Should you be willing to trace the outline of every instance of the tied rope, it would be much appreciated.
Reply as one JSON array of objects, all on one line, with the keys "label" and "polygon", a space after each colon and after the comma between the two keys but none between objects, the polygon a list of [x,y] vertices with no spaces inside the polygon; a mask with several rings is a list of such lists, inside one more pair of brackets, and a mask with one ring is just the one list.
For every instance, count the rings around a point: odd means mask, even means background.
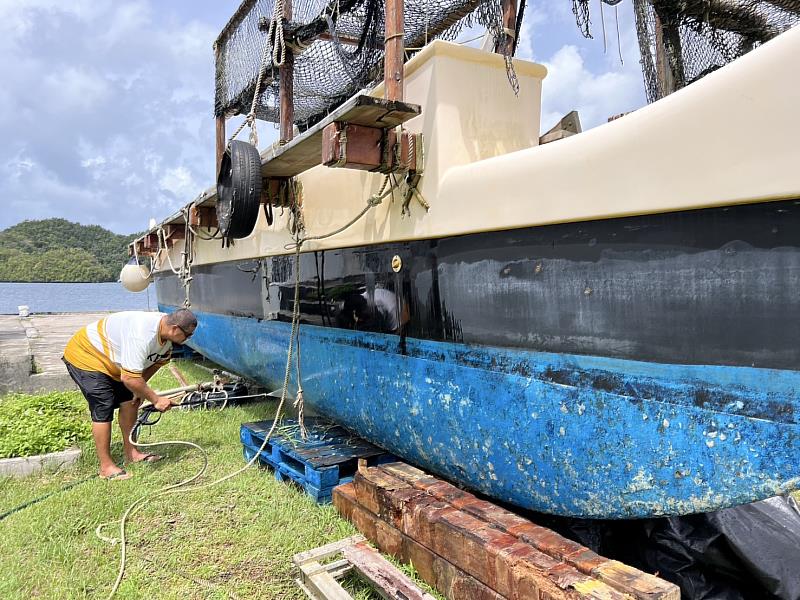
[{"label": "tied rope", "polygon": [[227,146],[235,139],[245,126],[250,126],[249,142],[254,146],[258,147],[258,138],[256,126],[256,111],[262,83],[267,67],[267,62],[271,54],[273,66],[281,66],[285,63],[286,49],[283,31],[284,0],[276,0],[273,15],[265,42],[250,110],[229,140]]}]

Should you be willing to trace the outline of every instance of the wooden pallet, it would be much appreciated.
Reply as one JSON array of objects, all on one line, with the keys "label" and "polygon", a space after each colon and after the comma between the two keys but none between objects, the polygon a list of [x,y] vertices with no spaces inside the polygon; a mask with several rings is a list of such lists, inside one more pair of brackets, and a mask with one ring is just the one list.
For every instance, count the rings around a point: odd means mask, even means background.
[{"label": "wooden pallet", "polygon": [[[413,581],[395,567],[366,542],[363,536],[357,535],[321,547],[294,555],[293,562],[298,571],[297,584],[311,600],[352,600],[352,596],[337,581],[353,570],[384,598],[393,600],[401,598],[408,600],[435,600],[433,596],[420,590]],[[334,559],[340,554],[342,558]]]},{"label": "wooden pallet", "polygon": [[[375,465],[396,460],[393,456],[340,427],[322,419],[308,417],[304,422],[308,433],[307,439],[302,439],[296,421],[284,419],[259,454],[259,461],[273,470],[277,480],[296,483],[319,503],[330,502],[333,487],[352,481],[360,459],[366,460],[368,465]],[[272,420],[242,424],[240,434],[245,459],[249,461],[261,447],[272,425]]]}]

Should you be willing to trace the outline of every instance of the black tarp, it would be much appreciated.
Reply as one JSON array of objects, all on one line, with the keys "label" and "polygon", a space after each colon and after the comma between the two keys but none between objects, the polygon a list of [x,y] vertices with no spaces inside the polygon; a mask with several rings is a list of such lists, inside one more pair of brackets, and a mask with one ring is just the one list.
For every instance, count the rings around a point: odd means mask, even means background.
[{"label": "black tarp", "polygon": [[683,600],[800,600],[800,509],[791,497],[777,497],[763,501],[708,513],[665,518],[623,521],[603,521],[560,518],[544,515],[530,515],[533,520],[585,545],[604,556],[616,559],[680,585]]}]

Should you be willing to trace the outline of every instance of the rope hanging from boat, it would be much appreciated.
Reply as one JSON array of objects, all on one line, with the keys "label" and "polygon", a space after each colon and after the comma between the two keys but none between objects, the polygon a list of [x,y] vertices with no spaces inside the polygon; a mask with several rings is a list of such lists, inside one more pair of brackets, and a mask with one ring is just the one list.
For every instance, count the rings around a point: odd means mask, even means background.
[{"label": "rope hanging from boat", "polygon": [[[283,14],[284,0],[276,0],[275,5],[276,12],[280,8],[279,18],[280,24],[277,28],[277,32],[273,31],[274,17],[271,23],[264,45],[250,109],[245,118],[227,142],[228,147],[246,125],[250,127],[249,143],[258,148],[258,137],[256,123],[256,110],[261,92],[261,87],[270,57],[270,49],[272,48],[273,65],[281,66],[285,60],[285,44],[283,34]],[[275,63],[275,54],[280,51],[280,62]],[[273,39],[277,41],[273,44]]]}]

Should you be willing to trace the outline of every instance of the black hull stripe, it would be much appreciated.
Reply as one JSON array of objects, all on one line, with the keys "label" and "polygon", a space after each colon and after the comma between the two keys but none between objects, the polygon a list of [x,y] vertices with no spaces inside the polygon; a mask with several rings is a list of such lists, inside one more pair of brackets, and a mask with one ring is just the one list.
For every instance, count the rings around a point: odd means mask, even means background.
[{"label": "black hull stripe", "polygon": [[[302,320],[310,324],[399,334],[399,352],[406,337],[558,353],[583,354],[665,363],[746,366],[781,369],[800,369],[800,200],[785,201],[473,234],[455,237],[305,253],[301,256]],[[292,255],[194,267],[190,301],[195,309],[221,314],[288,320],[291,316],[294,280]],[[183,290],[174,276],[156,278],[160,304],[182,306]],[[402,269],[395,274],[391,266],[393,256],[402,258]]]}]

